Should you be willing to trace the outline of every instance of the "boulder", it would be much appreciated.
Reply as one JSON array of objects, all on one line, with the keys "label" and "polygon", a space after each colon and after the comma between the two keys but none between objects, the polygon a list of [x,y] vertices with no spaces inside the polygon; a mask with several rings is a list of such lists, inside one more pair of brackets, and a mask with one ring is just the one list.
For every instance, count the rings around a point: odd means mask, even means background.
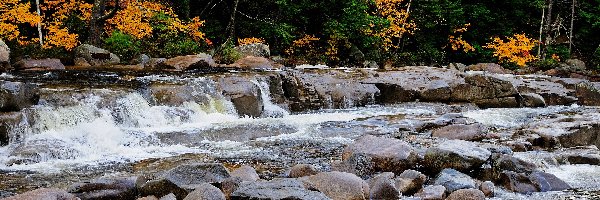
[{"label": "boulder", "polygon": [[0,39],[0,71],[6,71],[10,70],[10,48],[5,44],[3,40]]},{"label": "boulder", "polygon": [[441,185],[445,187],[447,193],[451,193],[460,189],[467,189],[476,188],[476,184],[474,179],[467,175],[453,169],[443,169],[437,176],[434,180],[434,184],[437,185]]},{"label": "boulder", "polygon": [[359,177],[353,174],[342,172],[335,172],[322,172],[318,174],[310,176],[304,177],[299,178],[304,184],[307,189],[313,190],[320,191],[328,197],[335,200],[369,200],[369,185],[363,180]]},{"label": "boulder", "polygon": [[91,182],[81,182],[73,184],[68,188],[68,192],[73,194],[79,198],[83,200],[101,200],[106,199],[121,200],[125,200],[134,199],[137,195],[136,189],[135,185],[136,177],[124,179],[98,179]]},{"label": "boulder", "polygon": [[13,135],[20,127],[21,129],[21,124],[23,121],[23,114],[19,112],[6,112],[8,113],[2,112],[4,113],[0,113],[0,146],[3,146],[8,145],[11,140],[17,140],[20,138],[13,138],[14,137],[21,137],[17,135]]},{"label": "boulder", "polygon": [[302,183],[295,179],[277,179],[277,178],[270,181],[242,182],[236,190],[230,195],[230,199],[235,200],[269,199],[276,200],[292,199],[299,200],[328,200],[330,199],[321,192],[313,191],[306,189]]},{"label": "boulder", "polygon": [[222,91],[223,95],[229,98],[233,104],[239,116],[260,117],[264,110],[264,105],[262,97],[262,93],[259,86],[252,82],[250,78],[238,76],[224,76],[219,78],[218,79],[218,86],[220,91]]},{"label": "boulder", "polygon": [[4,81],[0,81],[0,111],[2,112],[19,111],[25,108],[29,107],[38,103],[40,97],[39,94],[39,90],[37,86],[33,84],[28,83],[14,82]]},{"label": "boulder", "polygon": [[485,200],[486,198],[485,194],[481,191],[476,189],[461,189],[451,193],[446,199],[447,200]]},{"label": "boulder", "polygon": [[171,193],[170,193],[166,195],[161,197],[159,200],[178,200],[178,199],[175,194]]},{"label": "boulder", "polygon": [[393,199],[395,200],[400,198],[401,193],[396,187],[393,178],[394,178],[394,174],[390,172],[386,172],[379,174],[372,178],[367,182],[369,182],[370,194],[369,199],[380,199],[384,200],[388,199],[392,200]]},{"label": "boulder", "polygon": [[230,173],[231,177],[238,177],[243,181],[256,181],[260,179],[260,178],[256,171],[253,167],[245,165],[234,170]]},{"label": "boulder", "polygon": [[479,167],[488,160],[491,155],[490,151],[484,148],[478,147],[477,143],[458,140],[448,140],[437,145],[437,147],[428,148],[424,157],[424,164],[431,172],[436,173],[446,168],[451,168],[459,171],[466,172]]},{"label": "boulder", "polygon": [[182,188],[176,184],[169,180],[164,178],[160,178],[162,179],[148,181],[140,185],[138,189],[139,193],[143,196],[155,196],[162,197],[169,194],[174,194],[178,199],[182,199],[186,197],[189,193],[186,189]]},{"label": "boulder", "polygon": [[231,65],[244,69],[267,69],[280,68],[280,66],[276,64],[271,60],[267,58],[261,57],[247,56],[238,60],[233,64]]},{"label": "boulder", "polygon": [[202,163],[198,164],[192,164],[180,165],[166,172],[162,177],[169,180],[178,186],[189,191],[204,183],[216,184],[220,184],[224,179],[231,177],[228,171],[222,164],[212,163]]},{"label": "boulder", "polygon": [[487,138],[486,130],[483,125],[479,124],[472,124],[468,125],[462,124],[455,124],[436,129],[432,131],[432,136],[441,138],[454,139],[472,141],[478,141]]},{"label": "boulder", "polygon": [[510,73],[510,70],[507,70],[498,64],[494,63],[477,63],[479,64],[470,65],[466,67],[466,70],[471,71],[482,71],[497,74],[505,74]]},{"label": "boulder", "polygon": [[252,43],[254,44],[250,44],[237,46],[234,49],[242,55],[242,57],[250,56],[257,57],[266,57],[264,58],[270,57],[270,50],[269,45],[260,43]]},{"label": "boulder", "polygon": [[534,93],[539,95],[543,97],[546,105],[569,105],[578,101],[574,95],[575,91],[573,89],[569,89],[559,82],[547,76],[541,76],[531,75],[525,76],[503,75],[497,75],[493,77],[506,81],[509,81],[521,94]]},{"label": "boulder", "polygon": [[301,177],[314,175],[319,173],[319,172],[313,165],[307,164],[299,164],[294,166],[290,169],[289,176],[291,178],[297,178]]},{"label": "boulder", "polygon": [[107,66],[119,64],[120,60],[118,56],[112,53],[111,54],[108,50],[102,49],[88,44],[84,44],[74,49],[76,61],[79,57],[84,60],[92,67]]},{"label": "boulder", "polygon": [[564,190],[571,189],[571,188],[567,183],[555,176],[555,175],[543,172],[537,171],[532,173],[528,176],[530,181],[537,187],[540,192],[555,191],[560,191]]},{"label": "boulder", "polygon": [[567,59],[565,62],[566,65],[561,65],[561,69],[565,71],[573,73],[577,72],[581,72],[586,70],[586,63],[578,59]]},{"label": "boulder", "polygon": [[400,173],[407,169],[411,168],[416,161],[416,154],[413,148],[407,143],[401,140],[390,138],[383,138],[370,135],[367,135],[360,138],[345,148],[342,154],[342,158],[343,162],[350,161],[354,158],[361,157],[366,159],[368,168],[365,169],[365,166],[356,166],[355,169],[359,176],[363,176],[377,172],[389,172]]},{"label": "boulder", "polygon": [[465,82],[466,83],[457,85],[452,88],[452,94],[451,99],[456,102],[472,102],[483,108],[498,107],[518,107],[518,103],[516,97],[518,93],[514,86],[508,81],[502,80],[496,77],[478,74],[473,75],[469,75],[464,78]]},{"label": "boulder", "polygon": [[526,174],[522,173],[518,173],[510,171],[505,171],[503,172],[502,172],[499,180],[500,180],[502,184],[507,190],[520,193],[530,193],[537,192],[538,188],[533,184]]},{"label": "boulder", "polygon": [[396,188],[404,195],[411,195],[419,191],[423,186],[427,179],[427,176],[417,171],[413,170],[406,170],[401,174],[399,175],[394,179]]},{"label": "boulder", "polygon": [[204,69],[213,67],[217,66],[211,55],[203,53],[195,55],[180,56],[168,59],[163,62],[159,64],[159,68],[165,69],[167,70],[182,71],[198,69]]},{"label": "boulder", "polygon": [[425,187],[413,196],[421,198],[423,200],[444,200],[446,196],[446,188],[443,187],[445,186],[435,185],[432,185]]},{"label": "boulder", "polygon": [[74,195],[62,190],[53,188],[40,188],[42,189],[38,189],[20,194],[13,196],[5,198],[2,199],[4,200],[79,200],[79,198]]},{"label": "boulder", "polygon": [[522,107],[546,107],[546,103],[544,99],[541,95],[533,93],[524,93],[526,94],[521,94],[521,96],[522,98],[520,103]]},{"label": "boulder", "polygon": [[494,194],[495,186],[493,182],[489,181],[482,182],[479,189],[483,192],[486,197],[490,197],[494,196]]},{"label": "boulder", "polygon": [[15,69],[20,70],[34,71],[45,70],[65,70],[65,66],[63,65],[59,59],[42,59],[38,60],[30,59],[24,59],[14,64]]},{"label": "boulder", "polygon": [[499,158],[495,159],[493,163],[494,163],[494,168],[498,171],[504,171],[506,170],[515,172],[520,173],[529,173],[533,172],[536,168],[535,164],[528,162],[516,157],[509,155],[500,155]]},{"label": "boulder", "polygon": [[207,183],[203,183],[196,187],[193,192],[189,193],[183,200],[224,200],[226,199],[224,194],[222,193],[220,189],[212,185]]},{"label": "boulder", "polygon": [[578,103],[581,105],[592,106],[600,106],[600,82],[589,82],[585,83],[581,83],[576,86],[576,95],[578,99]]}]

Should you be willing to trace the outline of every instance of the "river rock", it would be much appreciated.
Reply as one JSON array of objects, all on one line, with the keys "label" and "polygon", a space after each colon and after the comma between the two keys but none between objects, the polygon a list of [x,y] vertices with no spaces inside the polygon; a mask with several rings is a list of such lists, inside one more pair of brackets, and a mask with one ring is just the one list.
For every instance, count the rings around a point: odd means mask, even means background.
[{"label": "river rock", "polygon": [[[11,137],[20,137],[22,136],[16,135],[12,135],[23,126],[21,124],[23,121],[23,114],[19,112],[3,112],[1,113],[0,114],[0,146],[4,146],[9,144],[10,140],[11,142]],[[14,140],[18,140],[21,138],[12,138]]]},{"label": "river rock", "polygon": [[199,53],[201,54],[194,55],[180,56],[165,60],[165,61],[159,64],[159,68],[165,69],[167,70],[182,71],[215,67],[217,66],[211,55],[203,53]]},{"label": "river rock", "polygon": [[25,108],[29,107],[38,103],[40,97],[39,94],[39,90],[37,86],[29,83],[14,82],[4,81],[0,81],[0,111],[5,112],[15,111],[19,111]]},{"label": "river rock", "polygon": [[294,166],[290,169],[289,176],[291,178],[297,178],[301,177],[314,175],[319,173],[319,169],[318,171],[313,165],[307,164],[299,164]]},{"label": "river rock", "polygon": [[3,40],[0,39],[0,71],[6,71],[10,70],[10,48],[5,44]]},{"label": "river rock", "polygon": [[463,189],[476,188],[476,185],[474,179],[467,175],[453,169],[443,169],[437,176],[434,180],[434,184],[437,185],[441,185],[445,187],[447,193],[451,193],[460,189]]},{"label": "river rock", "polygon": [[510,70],[507,70],[498,64],[494,63],[477,63],[479,64],[470,65],[466,67],[466,70],[471,71],[481,71],[498,74],[505,74],[510,73]]},{"label": "river rock", "polygon": [[195,188],[200,184],[205,183],[216,184],[220,184],[224,179],[231,177],[228,171],[222,164],[212,163],[201,163],[199,164],[191,164],[181,165],[174,168],[166,172],[163,176],[164,178],[169,180],[178,186],[189,191],[193,190]]},{"label": "river rock", "polygon": [[193,192],[189,193],[183,200],[224,200],[226,199],[224,194],[222,193],[220,189],[212,185],[207,183],[203,183],[196,187]]},{"label": "river rock", "polygon": [[494,194],[495,186],[493,182],[489,181],[482,182],[479,189],[483,192],[486,197],[490,197],[494,196]]},{"label": "river rock", "polygon": [[256,181],[260,179],[260,178],[256,171],[253,167],[245,165],[234,170],[230,173],[231,177],[238,177],[243,181]]},{"label": "river rock", "polygon": [[500,180],[502,184],[507,190],[520,193],[528,193],[537,192],[538,190],[537,188],[531,181],[524,173],[518,173],[510,171],[505,171],[503,172],[502,172],[499,180]]},{"label": "river rock", "polygon": [[234,49],[242,55],[242,57],[250,56],[257,57],[266,57],[264,58],[270,57],[270,50],[269,45],[260,43],[252,43],[254,44],[250,44],[237,46]]},{"label": "river rock", "polygon": [[480,167],[491,156],[491,152],[488,150],[477,146],[477,143],[470,142],[459,140],[449,140],[439,144],[435,147],[429,148],[426,152],[424,159],[425,165],[431,172],[436,173],[446,168],[451,168],[459,171],[466,172],[472,169]]},{"label": "river rock", "polygon": [[87,62],[91,67],[106,66],[119,64],[120,60],[118,56],[112,53],[111,54],[108,50],[102,49],[88,44],[84,44],[74,49],[75,55],[75,59],[81,58]]},{"label": "river rock", "polygon": [[280,66],[276,65],[273,61],[267,58],[261,57],[247,56],[238,60],[233,64],[231,65],[244,69],[267,69],[280,68]]},{"label": "river rock", "polygon": [[176,200],[178,199],[175,194],[171,193],[170,193],[166,195],[161,197],[159,200]]},{"label": "river rock", "polygon": [[404,195],[411,195],[417,192],[421,189],[422,189],[423,185],[427,180],[427,176],[426,176],[420,172],[413,170],[406,170],[401,174],[399,175],[394,179],[396,188]]},{"label": "river rock", "polygon": [[45,70],[64,70],[65,66],[63,65],[59,59],[42,59],[38,60],[30,59],[24,59],[14,64],[15,69],[20,70],[34,71]]},{"label": "river rock", "polygon": [[306,189],[302,183],[295,179],[277,179],[277,178],[270,181],[242,182],[239,187],[231,194],[230,199],[235,200],[269,199],[276,200],[292,199],[303,200],[326,200],[330,199],[321,192],[313,191]]},{"label": "river rock", "polygon": [[541,192],[554,191],[560,191],[564,190],[571,189],[571,188],[567,183],[555,176],[555,175],[543,172],[537,171],[532,173],[528,176],[530,181],[539,189],[537,190]]},{"label": "river rock", "polygon": [[496,78],[511,82],[518,91],[522,94],[530,93],[534,93],[539,95],[543,97],[546,105],[569,105],[573,103],[577,102],[577,98],[574,96],[575,90],[566,88],[563,84],[556,82],[550,77],[546,76],[527,76],[505,75],[495,75]]},{"label": "river rock", "polygon": [[155,196],[162,197],[169,194],[173,194],[179,198],[177,199],[183,199],[188,195],[188,191],[186,189],[182,188],[168,179],[162,178],[156,180],[151,180],[140,185],[138,189],[139,193],[143,196],[151,196],[149,195]]},{"label": "river rock", "polygon": [[436,129],[432,131],[432,136],[441,138],[454,139],[472,141],[478,141],[486,138],[487,136],[484,126],[480,124],[472,124],[468,125],[462,124],[455,124]]},{"label": "river rock", "polygon": [[313,190],[319,191],[323,193],[328,197],[335,200],[365,200],[369,199],[369,185],[363,180],[359,177],[353,174],[342,172],[335,172],[322,172],[318,174],[310,176],[304,177],[299,178],[304,184],[306,188]]},{"label": "river rock", "polygon": [[74,194],[79,198],[83,200],[102,200],[106,199],[117,200],[125,200],[134,199],[137,195],[135,184],[136,176],[131,178],[123,179],[101,179],[95,180],[91,182],[80,182],[69,186],[68,192]]},{"label": "river rock", "polygon": [[581,72],[586,70],[586,63],[578,59],[567,59],[565,62],[566,66],[560,66],[564,69],[563,70],[574,73],[575,72]]},{"label": "river rock", "polygon": [[160,199],[152,195],[151,196],[147,196],[135,199],[138,200],[160,200]]},{"label": "river rock", "polygon": [[476,74],[469,75],[464,78],[466,84],[460,84],[452,88],[452,100],[458,102],[472,102],[483,108],[496,107],[518,107],[518,103],[516,97],[518,93],[514,86],[508,81],[502,80],[491,76]]},{"label": "river rock", "polygon": [[461,189],[451,193],[446,199],[447,200],[484,200],[487,198],[486,197],[482,191],[475,189]]},{"label": "river rock", "polygon": [[368,162],[366,166],[355,166],[356,172],[361,176],[375,173],[376,172],[389,172],[400,173],[407,169],[411,168],[416,161],[416,154],[411,146],[404,141],[392,138],[383,138],[370,135],[367,135],[360,138],[345,148],[342,154],[342,160],[347,163],[351,163],[352,158],[362,157]]},{"label": "river rock", "polygon": [[578,103],[582,105],[591,106],[600,106],[600,82],[589,82],[585,83],[581,83],[576,86],[576,95],[578,99]]},{"label": "river rock", "polygon": [[218,79],[218,86],[220,91],[222,91],[223,95],[231,99],[231,101],[240,116],[260,117],[264,110],[264,105],[260,88],[248,78],[239,76],[224,76],[219,78]]},{"label": "river rock", "polygon": [[79,200],[79,198],[74,195],[62,190],[53,188],[41,188],[13,196],[1,199],[4,200]]},{"label": "river rock", "polygon": [[524,94],[521,94],[522,99],[521,100],[521,106],[526,107],[545,107],[546,105],[546,103],[544,99],[541,95],[533,93],[528,93]]},{"label": "river rock", "polygon": [[237,190],[242,182],[243,182],[241,178],[237,177],[231,177],[226,179],[221,183],[221,187],[220,187],[226,198],[226,199],[230,199],[231,194],[236,190]]},{"label": "river rock", "polygon": [[564,117],[565,116],[552,119],[529,125],[533,128],[529,129],[529,130],[538,135],[541,141],[537,141],[535,144],[547,147],[553,147],[559,144],[561,146],[566,148],[570,147],[594,145],[600,146],[600,138],[597,133],[600,131],[600,123],[592,118],[589,118],[584,116]]},{"label": "river rock", "polygon": [[438,185],[431,185],[424,188],[414,195],[415,197],[419,197],[423,200],[444,200],[446,196],[446,189],[444,186]]},{"label": "river rock", "polygon": [[499,158],[494,161],[494,167],[495,167],[497,171],[505,171],[503,170],[513,171],[519,173],[529,173],[533,172],[536,168],[535,164],[526,161],[516,157],[509,155],[500,155]]},{"label": "river rock", "polygon": [[393,178],[394,178],[394,174],[390,172],[386,172],[379,174],[369,180],[370,195],[369,199],[399,199],[401,193],[396,187]]}]

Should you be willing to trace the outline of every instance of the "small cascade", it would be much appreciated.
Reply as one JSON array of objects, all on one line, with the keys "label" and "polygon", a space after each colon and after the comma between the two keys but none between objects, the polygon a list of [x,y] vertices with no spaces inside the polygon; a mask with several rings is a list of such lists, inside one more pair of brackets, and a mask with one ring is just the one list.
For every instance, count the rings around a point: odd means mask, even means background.
[{"label": "small cascade", "polygon": [[286,110],[274,104],[272,101],[268,82],[267,82],[263,80],[260,81],[254,80],[251,81],[260,88],[262,102],[264,107],[263,112],[261,117],[269,118],[270,117],[281,117],[289,115],[289,111]]}]

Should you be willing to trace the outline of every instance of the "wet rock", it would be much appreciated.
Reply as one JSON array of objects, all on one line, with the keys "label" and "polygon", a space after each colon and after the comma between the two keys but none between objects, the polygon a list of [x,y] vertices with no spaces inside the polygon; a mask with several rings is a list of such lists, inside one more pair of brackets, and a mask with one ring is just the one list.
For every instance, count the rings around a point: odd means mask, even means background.
[{"label": "wet rock", "polygon": [[238,177],[243,181],[256,181],[260,179],[260,178],[256,171],[253,167],[245,165],[234,170],[230,173],[231,177]]},{"label": "wet rock", "polygon": [[151,195],[151,196],[142,197],[135,200],[158,200],[160,199],[156,197]]},{"label": "wet rock", "polygon": [[500,155],[500,157],[494,161],[494,166],[497,170],[498,171],[504,171],[506,170],[515,172],[520,173],[530,173],[534,171],[537,167],[534,164],[513,156],[509,155]]},{"label": "wet rock", "polygon": [[68,192],[74,194],[79,198],[83,200],[125,200],[134,199],[137,195],[135,184],[135,177],[125,179],[101,179],[95,180],[91,182],[82,182],[76,183],[68,187]]},{"label": "wet rock", "polygon": [[289,176],[291,178],[297,178],[301,177],[314,175],[319,173],[319,169],[318,171],[313,165],[307,164],[299,164],[294,166],[290,169]]},{"label": "wet rock", "polygon": [[242,55],[242,57],[250,56],[259,57],[270,57],[270,50],[269,45],[264,44],[260,43],[252,43],[254,44],[241,45],[234,48],[234,49]]},{"label": "wet rock", "polygon": [[404,195],[410,195],[414,194],[420,190],[427,179],[427,177],[423,174],[417,171],[413,170],[406,170],[401,174],[399,175],[394,179],[396,188]]},{"label": "wet rock", "polygon": [[486,138],[487,134],[485,128],[480,124],[472,124],[468,125],[460,124],[454,124],[456,125],[451,125],[440,128],[432,131],[432,136],[441,138],[454,139],[472,141],[478,141]]},{"label": "wet rock", "polygon": [[581,72],[586,70],[586,63],[578,59],[567,59],[565,62],[566,66],[563,67],[563,69],[569,72]]},{"label": "wet rock", "polygon": [[536,171],[536,172],[531,173],[529,176],[529,180],[537,187],[540,192],[555,191],[560,191],[570,189],[572,188],[565,182],[561,180],[557,177],[555,175],[543,172]]},{"label": "wet rock", "polygon": [[581,83],[577,85],[576,90],[576,95],[578,99],[578,103],[582,105],[591,106],[600,106],[600,83],[598,82],[594,82],[590,83]]},{"label": "wet rock", "polygon": [[38,60],[28,59],[24,59],[14,64],[15,69],[20,70],[36,71],[39,70],[64,70],[65,66],[63,65],[59,59],[44,59]]},{"label": "wet rock", "polygon": [[401,195],[400,191],[396,187],[393,178],[394,178],[394,174],[390,172],[386,172],[379,174],[369,180],[370,195],[368,199],[387,199],[394,200],[399,199],[400,195]]},{"label": "wet rock", "polygon": [[[172,84],[153,83],[148,86],[144,92],[149,95],[154,104],[158,105],[171,106],[181,106],[187,102],[194,102],[200,105],[209,105],[212,103],[217,103],[219,97],[216,91],[210,89],[211,84],[209,83],[204,84],[200,83]],[[222,109],[221,112],[225,112]]]},{"label": "wet rock", "polygon": [[582,119],[570,118],[558,118],[541,122],[540,124],[537,124],[530,130],[539,135],[541,141],[536,141],[535,144],[547,147],[554,147],[559,144],[563,147],[570,147],[594,145],[600,146],[600,138],[597,133],[600,131],[600,124],[596,121],[584,118]]},{"label": "wet rock", "polygon": [[74,49],[75,55],[75,59],[82,59],[86,61],[91,67],[104,66],[115,65],[120,63],[120,60],[118,56],[112,53],[111,54],[108,50],[102,49],[88,44],[84,44]]},{"label": "wet rock", "polygon": [[4,42],[4,41],[0,39],[0,71],[6,71],[10,70],[10,49]]},{"label": "wet rock", "polygon": [[174,168],[166,172],[163,176],[164,178],[169,180],[178,186],[189,191],[193,190],[195,188],[199,185],[205,183],[216,184],[220,184],[224,179],[231,177],[228,171],[222,164],[212,163],[201,163],[199,164],[191,164],[181,165]]},{"label": "wet rock", "polygon": [[224,194],[222,193],[220,189],[210,184],[206,183],[205,183],[195,188],[195,190],[187,195],[183,200],[224,200],[226,199]]},{"label": "wet rock", "polygon": [[315,175],[299,178],[304,184],[306,188],[313,190],[319,191],[325,194],[326,196],[335,200],[365,200],[369,199],[369,185],[365,181],[353,174],[342,172],[337,172],[323,172]]},{"label": "wet rock", "polygon": [[161,197],[159,200],[175,200],[179,199],[174,195],[176,194],[170,193],[166,195]]},{"label": "wet rock", "polygon": [[[72,147],[74,146],[68,144],[62,140],[58,139],[32,139],[25,142],[20,142],[10,153],[8,156],[12,158],[7,162],[7,165],[22,164],[32,164],[41,162],[46,161],[50,159],[72,159],[81,153]],[[20,141],[22,136],[16,135],[15,141]]]},{"label": "wet rock", "polygon": [[446,188],[443,187],[445,186],[437,185],[431,185],[424,188],[413,196],[418,197],[422,199],[423,200],[444,200],[446,196],[446,192],[445,194]]},{"label": "wet rock", "polygon": [[194,55],[180,56],[165,60],[165,61],[159,64],[159,68],[170,70],[181,71],[210,68],[217,66],[211,55],[206,54],[202,53],[200,54]]},{"label": "wet rock", "polygon": [[490,197],[494,196],[494,194],[495,186],[493,182],[490,181],[486,181],[481,184],[479,189],[483,192],[486,197]]},{"label": "wet rock", "polygon": [[515,97],[518,93],[514,86],[508,81],[502,80],[495,77],[476,74],[474,75],[470,75],[464,78],[465,84],[458,85],[452,88],[452,100],[459,102],[472,102],[483,108],[496,107],[519,107]]},{"label": "wet rock", "polygon": [[537,188],[531,181],[524,173],[518,173],[510,171],[505,171],[501,173],[500,180],[502,184],[507,190],[520,193],[528,193],[537,192],[538,190]]},{"label": "wet rock", "polygon": [[521,94],[522,99],[521,100],[521,105],[524,107],[545,107],[546,105],[544,98],[541,95],[533,93],[527,93],[525,94]]},{"label": "wet rock", "polygon": [[231,194],[236,190],[237,190],[242,182],[241,178],[237,177],[231,177],[226,179],[221,183],[221,187],[220,187],[224,194],[226,198],[226,199],[230,199]]},{"label": "wet rock", "polygon": [[474,179],[467,175],[453,169],[443,169],[437,176],[434,181],[435,186],[436,185],[441,185],[445,187],[447,193],[451,193],[460,189],[465,189],[476,188],[476,185]]},{"label": "wet rock", "polygon": [[242,182],[239,187],[231,194],[230,199],[235,200],[267,199],[280,200],[288,199],[307,200],[324,200],[331,199],[320,192],[307,190],[301,182],[295,179],[274,179],[270,181]]},{"label": "wet rock", "polygon": [[38,189],[20,194],[13,196],[5,198],[2,199],[4,200],[78,200],[78,198],[74,195],[62,190],[53,188],[40,188],[42,189]]},{"label": "wet rock", "polygon": [[38,103],[40,97],[39,94],[39,90],[37,86],[29,83],[13,82],[4,81],[0,81],[0,111],[2,112],[19,111],[25,108],[29,107]]},{"label": "wet rock", "polygon": [[168,59],[164,58],[150,58],[146,64],[144,66],[145,69],[153,70],[160,69],[161,64],[165,62]]},{"label": "wet rock", "polygon": [[[411,146],[405,142],[397,139],[377,137],[368,135],[362,137],[344,149],[342,156],[342,161],[349,161],[351,157],[361,156],[367,160],[369,166],[372,166],[372,169],[357,169],[357,171],[369,174],[385,171],[389,172],[400,173],[412,167],[416,160],[416,154]],[[359,168],[362,166],[355,166]],[[359,173],[361,175],[365,174]]]},{"label": "wet rock", "polygon": [[505,69],[501,66],[495,63],[478,63],[478,64],[466,66],[466,70],[471,71],[481,71],[498,74],[505,74],[510,73],[510,70],[507,70]]},{"label": "wet rock", "polygon": [[451,193],[446,199],[447,200],[483,200],[487,199],[484,197],[486,197],[482,191],[475,189],[461,189]]},{"label": "wet rock", "polygon": [[461,72],[465,72],[465,71],[467,67],[465,64],[461,63],[450,63],[448,67],[450,69],[456,70]]},{"label": "wet rock", "polygon": [[267,58],[261,57],[247,56],[245,57],[240,59],[235,62],[235,63],[231,65],[237,67],[244,69],[267,69],[280,68],[280,66],[276,65],[274,62]]},{"label": "wet rock", "polygon": [[142,184],[138,189],[139,193],[143,196],[151,196],[149,195],[155,196],[162,197],[169,194],[173,194],[179,198],[177,199],[183,199],[188,195],[188,191],[185,189],[180,187],[176,184],[169,180],[164,178],[156,180],[152,180]]},{"label": "wet rock", "polygon": [[593,148],[588,150],[582,149],[574,149],[574,150],[563,153],[561,153],[561,156],[566,158],[570,164],[585,164],[596,165],[600,165],[600,150],[599,152],[597,148]]},{"label": "wet rock", "polygon": [[523,94],[530,93],[534,93],[539,95],[543,97],[546,105],[569,105],[578,101],[574,94],[574,90],[566,88],[565,86],[559,83],[552,81],[550,77],[544,76],[494,76],[497,78],[507,81],[511,82],[518,91]]},{"label": "wet rock", "polygon": [[218,78],[218,85],[224,96],[229,97],[235,108],[240,116],[260,117],[264,109],[263,101],[261,95],[261,91],[259,87],[255,83],[251,82],[249,78],[236,76],[227,76]]},{"label": "wet rock", "polygon": [[0,113],[0,146],[3,146],[8,145],[11,140],[11,136],[13,140],[17,140],[20,138],[13,138],[15,137],[19,137],[18,135],[14,135],[14,133],[22,127],[21,123],[23,122],[23,114],[19,112],[10,112],[6,113]]},{"label": "wet rock", "polygon": [[429,148],[426,152],[424,159],[425,165],[431,172],[436,173],[446,168],[451,168],[460,171],[466,172],[472,169],[477,168],[487,161],[491,154],[491,152],[486,149],[477,146],[477,143],[470,142],[459,140],[449,140],[441,143],[436,147]]}]

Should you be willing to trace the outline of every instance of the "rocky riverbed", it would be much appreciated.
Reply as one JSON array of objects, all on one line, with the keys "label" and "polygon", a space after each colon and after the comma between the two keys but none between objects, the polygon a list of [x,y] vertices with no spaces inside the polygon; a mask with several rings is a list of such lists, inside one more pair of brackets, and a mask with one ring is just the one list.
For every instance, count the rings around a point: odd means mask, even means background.
[{"label": "rocky riverbed", "polygon": [[599,199],[600,141],[599,84],[585,79],[563,78],[540,75],[517,75],[427,67],[406,67],[398,70],[382,71],[363,69],[300,70],[232,72],[223,68],[202,73],[87,72],[77,71],[25,72],[1,75],[0,108],[0,198],[17,199],[46,197],[50,199],[185,199],[466,199]]}]

